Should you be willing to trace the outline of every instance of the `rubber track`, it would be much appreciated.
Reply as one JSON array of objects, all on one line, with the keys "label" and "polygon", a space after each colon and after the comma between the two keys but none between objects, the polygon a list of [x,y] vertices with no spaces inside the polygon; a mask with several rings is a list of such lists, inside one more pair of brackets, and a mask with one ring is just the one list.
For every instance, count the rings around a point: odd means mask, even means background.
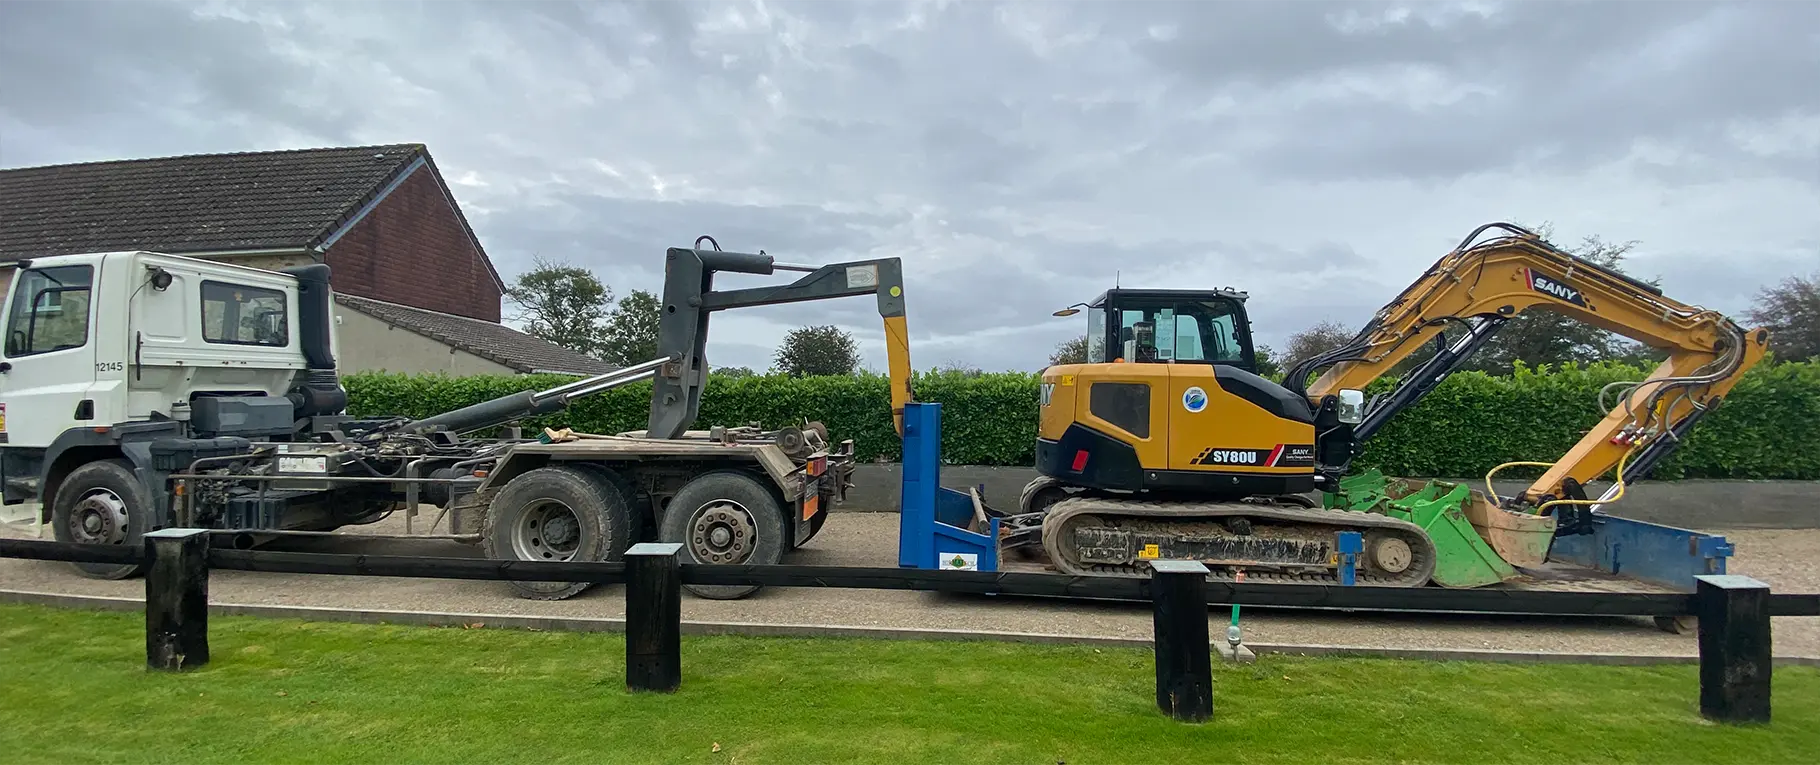
[{"label": "rubber track", "polygon": [[[1376,513],[1306,508],[1238,502],[1203,503],[1183,502],[1151,502],[1089,497],[1071,497],[1052,504],[1043,522],[1043,545],[1052,565],[1065,574],[1148,578],[1148,567],[1140,564],[1114,565],[1077,563],[1058,549],[1068,537],[1065,525],[1078,516],[1089,515],[1103,519],[1128,518],[1174,518],[1197,521],[1241,517],[1333,527],[1337,530],[1386,531],[1408,542],[1412,555],[1411,565],[1399,574],[1388,574],[1360,562],[1356,569],[1357,583],[1366,586],[1418,587],[1429,583],[1437,557],[1431,538],[1414,523]],[[1338,570],[1321,573],[1282,573],[1260,570],[1246,570],[1245,581],[1327,584],[1339,584]],[[1229,581],[1235,578],[1231,572],[1220,566],[1208,578]]]}]

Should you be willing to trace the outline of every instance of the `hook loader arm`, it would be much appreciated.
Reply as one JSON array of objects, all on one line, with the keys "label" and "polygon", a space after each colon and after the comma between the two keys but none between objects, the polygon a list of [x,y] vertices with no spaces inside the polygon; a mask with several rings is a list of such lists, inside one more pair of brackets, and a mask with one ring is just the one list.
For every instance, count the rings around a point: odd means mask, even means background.
[{"label": "hook loader arm", "polygon": [[[1526,229],[1503,222],[1479,227],[1386,306],[1346,346],[1304,361],[1291,370],[1285,383],[1317,404],[1342,389],[1361,389],[1452,326],[1463,326],[1467,332],[1405,377],[1395,390],[1372,401],[1348,439],[1355,443],[1369,437],[1395,413],[1411,405],[1456,370],[1508,320],[1530,308],[1552,311],[1630,338],[1666,353],[1667,358],[1643,381],[1621,384],[1629,387],[1604,418],[1523,493],[1526,503],[1547,502],[1592,480],[1623,463],[1622,482],[1635,481],[1670,452],[1695,421],[1711,409],[1765,353],[1769,333],[1762,329],[1746,330],[1719,313],[1667,298],[1655,287],[1564,252]],[[1500,229],[1504,235],[1474,244],[1487,229]],[[1325,366],[1326,372],[1303,392],[1306,377]]]},{"label": "hook loader arm", "polygon": [[[721,251],[711,238],[697,239],[697,248],[706,239],[715,249],[671,248],[666,252],[664,293],[659,326],[659,354],[673,359],[659,368],[655,380],[646,435],[657,438],[677,438],[697,418],[702,390],[706,381],[705,347],[710,313],[729,309],[875,294],[885,330],[894,425],[901,436],[904,405],[913,399],[901,261],[894,257],[843,262],[819,266],[779,263],[771,255]],[[792,283],[730,290],[713,290],[713,276],[717,272],[769,275],[779,270],[807,273]]]}]

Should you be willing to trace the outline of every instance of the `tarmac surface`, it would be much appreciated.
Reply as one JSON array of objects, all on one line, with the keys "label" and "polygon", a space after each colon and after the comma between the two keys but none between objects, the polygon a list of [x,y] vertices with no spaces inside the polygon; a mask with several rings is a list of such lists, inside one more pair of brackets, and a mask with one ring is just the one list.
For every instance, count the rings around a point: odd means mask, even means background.
[{"label": "tarmac surface", "polygon": [[[715,601],[685,596],[682,611],[684,621],[911,629],[975,630],[1148,640],[1153,626],[1148,605],[911,592],[818,588],[770,589],[739,601]],[[1665,633],[1648,618],[1372,614],[1255,608],[1244,609],[1241,623],[1247,643],[1403,649],[1442,649],[1681,656],[1696,655],[1695,635]],[[545,602],[517,598],[504,583],[406,578],[319,576],[220,571],[211,574],[210,597],[212,603],[594,618],[624,617],[622,586],[598,586],[567,601]],[[1705,529],[1724,533],[1737,549],[1729,572],[1757,577],[1779,592],[1820,592],[1820,529],[1756,529]],[[897,514],[836,511],[820,535],[785,560],[801,565],[896,566]],[[480,557],[479,548],[449,541],[360,538],[362,534],[403,532],[401,517],[328,537],[294,538],[272,543],[269,549],[364,554]],[[61,563],[0,559],[0,590],[143,598],[143,582],[82,579]],[[1820,658],[1820,618],[1775,618],[1774,655]],[[1217,607],[1209,613],[1212,635],[1223,636],[1229,612]],[[0,535],[30,538],[32,529],[0,527]]]}]

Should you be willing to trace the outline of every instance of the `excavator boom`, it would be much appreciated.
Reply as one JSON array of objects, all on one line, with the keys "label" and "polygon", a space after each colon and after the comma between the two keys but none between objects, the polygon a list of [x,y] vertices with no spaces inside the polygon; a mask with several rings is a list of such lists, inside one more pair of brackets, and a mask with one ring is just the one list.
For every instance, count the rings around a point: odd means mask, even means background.
[{"label": "excavator boom", "polygon": [[[1625,462],[1625,481],[1643,474],[1672,448],[1692,422],[1716,404],[1765,353],[1769,333],[1761,329],[1746,331],[1724,315],[1665,297],[1659,289],[1560,250],[1528,230],[1503,222],[1479,227],[1374,316],[1350,344],[1296,365],[1285,382],[1294,389],[1319,368],[1327,369],[1304,393],[1315,403],[1343,389],[1360,390],[1452,327],[1466,331],[1405,378],[1396,390],[1369,403],[1363,420],[1354,429],[1354,440],[1367,438],[1396,412],[1412,404],[1460,366],[1506,322],[1530,308],[1551,311],[1630,338],[1666,353],[1666,359],[1644,380],[1612,386],[1625,389],[1606,416],[1524,493],[1529,502],[1562,495],[1564,481],[1586,484]],[[1474,241],[1491,228],[1505,234],[1480,242]]]}]

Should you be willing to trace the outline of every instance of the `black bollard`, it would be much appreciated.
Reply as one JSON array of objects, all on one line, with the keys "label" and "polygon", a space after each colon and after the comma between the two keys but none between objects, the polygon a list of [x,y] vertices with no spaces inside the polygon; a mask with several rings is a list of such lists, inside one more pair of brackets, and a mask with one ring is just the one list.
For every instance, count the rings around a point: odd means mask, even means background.
[{"label": "black bollard", "polygon": [[632,546],[625,554],[627,581],[626,600],[626,686],[633,691],[672,692],[680,686],[680,543],[641,543]]},{"label": "black bollard", "polygon": [[1211,648],[1209,640],[1208,609],[1205,586],[1208,569],[1199,561],[1153,560],[1151,564],[1156,674],[1156,701],[1160,709],[1178,721],[1201,722],[1210,718],[1213,710],[1211,679]]}]

